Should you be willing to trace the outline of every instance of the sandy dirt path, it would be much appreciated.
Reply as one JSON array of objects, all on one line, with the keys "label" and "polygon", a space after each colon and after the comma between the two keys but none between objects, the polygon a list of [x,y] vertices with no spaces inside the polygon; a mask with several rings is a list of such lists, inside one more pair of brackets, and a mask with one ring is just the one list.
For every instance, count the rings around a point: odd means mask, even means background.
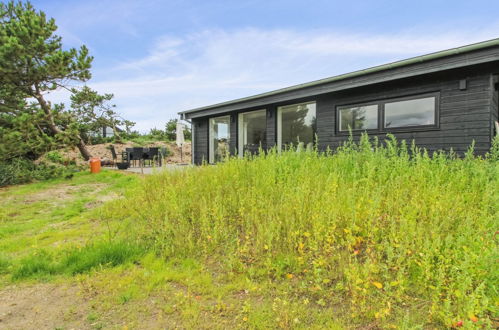
[{"label": "sandy dirt path", "polygon": [[36,284],[30,285],[10,286],[0,291],[0,329],[10,329],[14,330],[23,329],[91,329],[92,325],[87,319],[89,309],[87,304],[79,289],[76,285],[58,284]]}]

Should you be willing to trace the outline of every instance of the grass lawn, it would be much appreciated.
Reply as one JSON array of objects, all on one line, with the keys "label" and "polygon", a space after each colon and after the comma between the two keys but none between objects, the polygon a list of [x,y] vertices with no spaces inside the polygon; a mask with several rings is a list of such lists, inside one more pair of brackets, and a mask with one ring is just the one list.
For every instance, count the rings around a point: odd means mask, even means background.
[{"label": "grass lawn", "polygon": [[352,146],[331,157],[312,152],[272,154],[251,159],[233,159],[217,166],[206,166],[156,175],[145,178],[107,170],[97,175],[82,173],[68,179],[0,189],[0,318],[6,328],[138,328],[310,328],[314,329],[373,328],[494,328],[497,324],[497,238],[499,165],[495,161],[475,158],[455,159],[442,155],[431,158],[423,154],[412,158],[396,143],[385,148],[368,144]]},{"label": "grass lawn", "polygon": [[[64,179],[5,188],[0,190],[0,312],[3,324],[12,329],[21,327],[84,328],[155,328],[160,327],[207,328],[264,327],[297,325],[308,320],[313,320],[317,328],[342,328],[333,316],[342,311],[332,307],[325,316],[321,315],[326,309],[311,310],[307,299],[297,300],[287,284],[253,281],[242,274],[217,272],[217,260],[207,265],[193,258],[162,258],[145,248],[133,243],[133,238],[128,237],[129,223],[113,220],[107,221],[102,213],[102,205],[110,199],[120,198],[126,190],[138,185],[143,179],[137,176],[105,171],[97,175],[81,173],[69,180]],[[4,317],[12,310],[23,317]],[[22,310],[12,308],[10,304],[17,304]],[[52,309],[45,307],[48,302]],[[300,320],[295,315],[302,315]]]}]

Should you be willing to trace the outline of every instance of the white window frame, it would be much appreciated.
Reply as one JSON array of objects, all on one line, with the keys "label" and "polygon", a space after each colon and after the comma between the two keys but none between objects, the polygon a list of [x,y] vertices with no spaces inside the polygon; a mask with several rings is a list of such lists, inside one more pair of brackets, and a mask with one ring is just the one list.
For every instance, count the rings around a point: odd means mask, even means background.
[{"label": "white window frame", "polygon": [[244,134],[243,136],[244,131],[243,127],[244,121],[243,119],[244,115],[253,113],[258,112],[264,112],[264,114],[267,121],[266,115],[267,117],[267,110],[265,109],[257,109],[259,110],[248,111],[243,113],[239,113],[238,116],[238,156],[240,157],[244,157],[244,151],[245,139]]},{"label": "white window frame", "polygon": [[230,143],[230,130],[231,120],[230,115],[224,115],[226,116],[221,116],[209,118],[208,123],[208,147],[209,145],[208,153],[209,163],[211,164],[215,164],[215,156],[214,158],[215,153],[213,141],[213,139],[212,122],[217,119],[226,118],[228,118],[228,127],[229,145]]},{"label": "white window frame", "polygon": [[294,106],[298,106],[304,104],[315,104],[315,108],[316,114],[315,114],[317,117],[317,105],[316,101],[309,101],[305,102],[302,102],[298,103],[279,106],[277,108],[277,150],[280,152],[282,148],[282,108],[287,107]]},{"label": "white window frame", "polygon": [[196,143],[196,136],[195,127],[196,125],[194,121],[192,121],[191,124],[191,162],[194,166],[195,162],[195,158],[196,152],[197,151],[195,147]]}]

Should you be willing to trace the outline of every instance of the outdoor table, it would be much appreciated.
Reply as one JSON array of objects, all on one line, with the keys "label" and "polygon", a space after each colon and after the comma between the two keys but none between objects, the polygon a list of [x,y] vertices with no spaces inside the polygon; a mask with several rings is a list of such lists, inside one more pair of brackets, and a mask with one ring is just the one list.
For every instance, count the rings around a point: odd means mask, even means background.
[{"label": "outdoor table", "polygon": [[131,148],[126,148],[126,151],[122,155],[124,161],[126,160],[132,164],[135,165],[138,160],[140,166],[146,165],[145,164],[148,159],[149,163],[152,167],[152,162],[157,161],[160,165],[161,163],[159,152],[159,148],[157,147],[143,148],[145,147],[135,147]]}]

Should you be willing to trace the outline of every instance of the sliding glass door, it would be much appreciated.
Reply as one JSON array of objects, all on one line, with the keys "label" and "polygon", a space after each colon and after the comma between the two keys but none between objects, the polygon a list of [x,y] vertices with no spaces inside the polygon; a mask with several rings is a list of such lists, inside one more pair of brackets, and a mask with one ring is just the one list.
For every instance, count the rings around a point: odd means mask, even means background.
[{"label": "sliding glass door", "polygon": [[213,164],[217,162],[222,161],[229,155],[230,133],[230,116],[221,116],[223,117],[210,118],[209,123],[209,163]]},{"label": "sliding glass door", "polygon": [[277,145],[279,150],[291,148],[302,148],[311,149],[314,144],[316,129],[316,102],[308,102],[297,104],[289,105],[278,107],[277,116]]},{"label": "sliding glass door", "polygon": [[264,149],[266,148],[266,110],[259,110],[239,114],[238,125],[238,154],[242,157],[247,152],[253,154],[258,153],[260,146]]}]

